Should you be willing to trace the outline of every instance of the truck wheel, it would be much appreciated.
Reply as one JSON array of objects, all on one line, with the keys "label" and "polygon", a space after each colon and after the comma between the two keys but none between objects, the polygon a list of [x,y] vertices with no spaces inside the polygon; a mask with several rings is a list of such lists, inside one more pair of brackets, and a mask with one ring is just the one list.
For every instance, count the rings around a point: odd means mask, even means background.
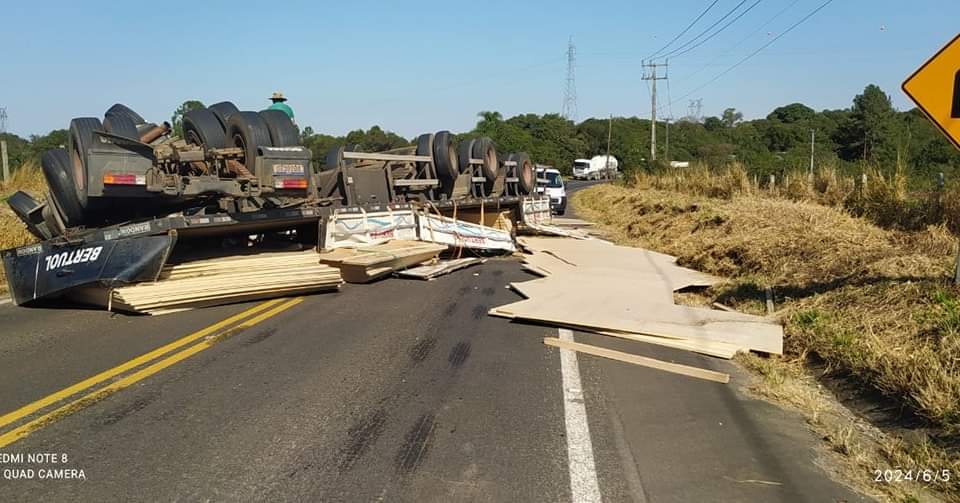
[{"label": "truck wheel", "polygon": [[118,115],[127,117],[135,126],[146,123],[144,118],[128,107],[122,104],[117,103],[110,107],[105,113],[105,117],[111,115]]},{"label": "truck wheel", "polygon": [[268,147],[272,146],[269,130],[264,120],[258,113],[249,111],[242,111],[229,116],[227,123],[227,146],[242,148],[244,155],[244,164],[251,173],[260,174],[255,172],[255,162],[257,155],[258,147],[264,146]]},{"label": "truck wheel", "polygon": [[[417,141],[417,146],[415,152],[416,156],[433,156],[433,149],[434,135],[429,133],[425,133],[418,136]],[[426,163],[418,162],[417,167],[418,171],[423,171],[426,167]],[[436,160],[434,160],[434,164],[436,167]]]},{"label": "truck wheel", "polygon": [[105,116],[103,123],[104,131],[111,133],[115,135],[139,141],[140,137],[135,122],[131,119],[129,115],[113,112],[108,112]]},{"label": "truck wheel", "polygon": [[82,210],[87,207],[88,182],[88,150],[93,144],[93,132],[104,130],[101,121],[96,118],[75,118],[70,121],[68,141],[68,150],[70,158],[68,165],[72,174],[72,186],[76,194],[76,198]]},{"label": "truck wheel", "polygon": [[344,148],[343,146],[335,146],[330,149],[326,155],[324,164],[321,167],[321,171],[326,171],[335,169],[342,165]]},{"label": "truck wheel", "polygon": [[530,160],[528,154],[522,152],[520,153],[515,153],[511,155],[513,161],[517,162],[516,173],[519,180],[519,187],[522,193],[526,195],[534,192],[536,184],[534,168],[533,164]]},{"label": "truck wheel", "polygon": [[263,110],[258,113],[263,119],[266,124],[274,147],[290,147],[299,145],[299,132],[287,114],[279,110]]},{"label": "truck wheel", "polygon": [[433,150],[432,155],[437,172],[437,176],[442,179],[451,180],[455,179],[459,173],[457,152],[452,142],[453,136],[449,131],[440,131],[434,135],[433,142]]},{"label": "truck wheel", "polygon": [[458,147],[458,151],[459,169],[460,173],[464,173],[469,172],[470,168],[469,161],[472,155],[472,151],[476,140],[471,139],[469,140],[462,140]]},{"label": "truck wheel", "polygon": [[220,122],[225,131],[227,127],[227,121],[231,115],[240,111],[232,102],[226,101],[213,104],[207,107],[217,118]]},{"label": "truck wheel", "polygon": [[484,137],[476,141],[473,146],[472,153],[475,158],[483,161],[482,170],[483,175],[490,183],[496,179],[498,172],[498,166],[496,150],[492,138]]},{"label": "truck wheel", "polygon": [[51,197],[56,203],[65,224],[70,228],[81,224],[83,220],[84,210],[78,199],[74,181],[71,172],[71,157],[65,149],[58,148],[45,151],[41,158],[41,167],[49,188]]},{"label": "truck wheel", "polygon": [[193,145],[204,146],[207,148],[224,148],[226,145],[226,136],[225,131],[215,114],[211,110],[204,108],[189,111],[184,114],[182,119],[183,137],[186,142]]}]

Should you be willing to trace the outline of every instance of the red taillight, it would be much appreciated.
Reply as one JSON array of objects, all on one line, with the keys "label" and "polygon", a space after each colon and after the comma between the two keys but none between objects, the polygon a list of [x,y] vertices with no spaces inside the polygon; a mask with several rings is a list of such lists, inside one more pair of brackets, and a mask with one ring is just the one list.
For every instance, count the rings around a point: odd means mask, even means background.
[{"label": "red taillight", "polygon": [[103,176],[103,181],[104,185],[146,185],[145,175],[125,174],[118,174],[108,173]]},{"label": "red taillight", "polygon": [[293,178],[285,177],[283,178],[276,178],[275,180],[274,187],[278,189],[307,189],[307,180],[304,178]]}]

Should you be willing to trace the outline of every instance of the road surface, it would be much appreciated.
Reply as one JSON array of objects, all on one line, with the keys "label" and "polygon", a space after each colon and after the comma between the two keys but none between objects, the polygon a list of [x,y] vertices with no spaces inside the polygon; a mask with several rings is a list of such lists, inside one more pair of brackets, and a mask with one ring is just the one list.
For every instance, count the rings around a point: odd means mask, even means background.
[{"label": "road surface", "polygon": [[543,336],[558,336],[558,330],[486,316],[487,309],[519,299],[505,285],[530,278],[513,258],[499,259],[430,282],[390,279],[370,285],[345,285],[339,293],[211,308],[154,317],[126,316],[62,305],[27,309],[0,304],[0,489],[2,501],[600,501],[677,502],[706,501],[862,501],[862,497],[829,478],[818,464],[818,443],[799,416],[744,395],[747,376],[730,363],[664,348],[580,333],[569,334],[579,341],[732,373],[731,384],[712,383],[589,356],[568,354],[542,344]]}]

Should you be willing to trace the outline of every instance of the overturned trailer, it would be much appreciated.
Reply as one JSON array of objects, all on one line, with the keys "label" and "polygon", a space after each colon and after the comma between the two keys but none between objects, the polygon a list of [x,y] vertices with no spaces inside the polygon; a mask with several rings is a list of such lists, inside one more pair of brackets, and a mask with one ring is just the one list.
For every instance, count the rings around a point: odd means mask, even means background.
[{"label": "overturned trailer", "polygon": [[[322,161],[312,159],[311,151],[300,144],[296,128],[284,114],[273,111],[241,112],[228,101],[185,114],[182,137],[172,135],[169,125],[149,124],[122,104],[109,109],[104,119],[73,119],[68,147],[45,152],[42,165],[50,190],[44,203],[20,192],[10,198],[10,205],[40,242],[1,252],[14,303],[20,304],[53,297],[85,285],[116,286],[157,279],[178,242],[201,242],[212,254],[211,238],[237,237],[246,242],[247,236],[279,233],[296,245],[320,250],[386,239],[423,239],[451,245],[499,250],[513,250],[512,233],[527,223],[535,227],[549,217],[549,203],[536,196],[533,164],[525,153],[500,155],[489,137],[456,142],[449,131],[421,135],[414,146],[387,152],[364,152],[335,146]],[[509,222],[494,232],[490,224],[497,220]]]}]

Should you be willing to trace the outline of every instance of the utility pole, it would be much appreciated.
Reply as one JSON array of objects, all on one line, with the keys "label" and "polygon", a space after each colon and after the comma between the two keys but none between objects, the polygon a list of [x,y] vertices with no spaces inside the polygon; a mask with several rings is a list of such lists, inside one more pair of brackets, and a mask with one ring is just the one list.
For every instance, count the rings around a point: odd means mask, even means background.
[{"label": "utility pole", "polygon": [[810,150],[809,174],[812,178],[814,171],[814,164],[815,142],[815,130],[811,128],[810,133],[811,133]]},{"label": "utility pole", "polygon": [[669,152],[669,127],[671,120],[669,117],[665,122],[666,132],[665,159],[668,164],[671,160]]},{"label": "utility pole", "polygon": [[[667,60],[661,64],[653,62],[649,63],[643,62],[642,66],[650,69],[650,74],[644,73],[643,80],[652,80],[651,99],[651,160],[654,161],[657,159],[656,154],[656,111],[657,107],[656,96],[656,80],[664,80],[668,78],[667,71]],[[657,68],[662,66],[665,70],[662,76],[657,76]]]},{"label": "utility pole", "polygon": [[[2,171],[3,181],[9,181],[10,177],[8,162],[7,144],[5,140],[0,140],[0,164],[2,164]],[[0,134],[6,133],[6,127],[7,113],[5,107],[0,107]]]},{"label": "utility pole", "polygon": [[576,92],[575,75],[576,49],[571,35],[568,40],[567,61],[567,74],[565,83],[564,100],[561,115],[566,119],[576,122],[578,113]]},{"label": "utility pole", "polygon": [[612,132],[612,119],[613,117],[611,113],[608,123],[608,132],[606,153],[605,162],[605,170],[606,176],[610,175],[609,171],[610,159],[610,148]]}]

